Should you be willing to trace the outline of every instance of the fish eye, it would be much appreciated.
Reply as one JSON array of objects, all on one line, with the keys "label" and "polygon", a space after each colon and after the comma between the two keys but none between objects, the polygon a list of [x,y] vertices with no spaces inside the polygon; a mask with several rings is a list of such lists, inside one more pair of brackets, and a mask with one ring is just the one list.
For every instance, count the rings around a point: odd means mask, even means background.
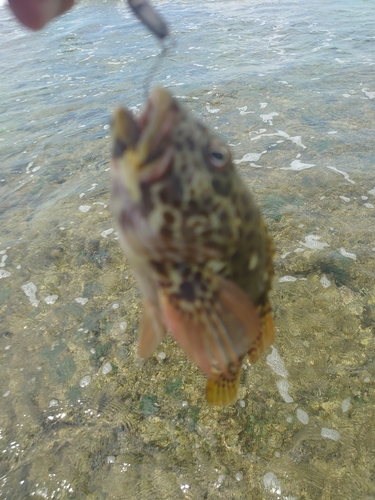
[{"label": "fish eye", "polygon": [[207,151],[207,158],[210,165],[211,166],[218,169],[221,169],[227,166],[227,165],[230,160],[230,153],[228,147],[225,145],[216,141],[212,141],[208,146]]}]

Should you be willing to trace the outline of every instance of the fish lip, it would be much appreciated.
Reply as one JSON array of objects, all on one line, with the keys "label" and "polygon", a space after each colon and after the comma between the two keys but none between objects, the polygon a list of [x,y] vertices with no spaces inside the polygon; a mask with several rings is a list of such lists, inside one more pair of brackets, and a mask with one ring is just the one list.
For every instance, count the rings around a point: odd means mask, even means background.
[{"label": "fish lip", "polygon": [[142,156],[145,163],[149,162],[150,157],[155,157],[159,149],[162,149],[163,145],[169,138],[169,136],[175,125],[177,120],[178,105],[176,101],[168,91],[161,87],[155,87],[151,92],[145,109],[137,120],[140,132],[136,147]]}]

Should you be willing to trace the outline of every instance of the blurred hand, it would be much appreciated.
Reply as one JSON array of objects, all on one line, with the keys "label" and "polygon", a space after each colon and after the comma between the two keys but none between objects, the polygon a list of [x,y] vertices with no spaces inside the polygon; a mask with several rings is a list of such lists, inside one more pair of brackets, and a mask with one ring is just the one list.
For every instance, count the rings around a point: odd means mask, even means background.
[{"label": "blurred hand", "polygon": [[49,21],[70,9],[74,5],[74,0],[8,0],[11,8],[17,18],[22,24],[31,29],[38,30],[44,27]]}]

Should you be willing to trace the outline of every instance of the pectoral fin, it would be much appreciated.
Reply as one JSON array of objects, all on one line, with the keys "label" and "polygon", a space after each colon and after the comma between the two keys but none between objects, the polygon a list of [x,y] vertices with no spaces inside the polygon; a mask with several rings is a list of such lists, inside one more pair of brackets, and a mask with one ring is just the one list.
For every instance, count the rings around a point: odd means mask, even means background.
[{"label": "pectoral fin", "polygon": [[243,290],[234,283],[223,278],[216,278],[210,285],[215,287],[215,292],[205,297],[194,292],[189,300],[181,297],[176,294],[168,294],[167,290],[161,289],[159,298],[163,316],[167,326],[176,340],[192,361],[205,373],[209,376],[221,374],[229,380],[231,376],[231,367],[236,366],[260,336],[260,323],[256,307],[252,304]]},{"label": "pectoral fin", "polygon": [[138,353],[140,357],[145,359],[151,356],[151,355],[167,332],[164,325],[159,311],[155,304],[151,301],[144,302],[144,308],[139,331],[139,342]]}]

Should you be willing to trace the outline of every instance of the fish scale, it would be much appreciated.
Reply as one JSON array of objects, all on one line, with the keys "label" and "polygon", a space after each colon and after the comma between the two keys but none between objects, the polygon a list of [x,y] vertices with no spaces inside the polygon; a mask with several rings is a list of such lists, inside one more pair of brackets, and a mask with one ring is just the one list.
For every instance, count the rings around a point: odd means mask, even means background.
[{"label": "fish scale", "polygon": [[206,398],[210,404],[223,406],[234,402],[237,397],[241,367],[244,357],[248,354],[251,362],[256,362],[264,351],[275,340],[271,307],[268,299],[273,273],[273,258],[274,248],[256,203],[232,164],[230,149],[220,137],[193,117],[166,89],[157,87],[152,91],[142,115],[136,119],[129,110],[120,109],[115,112],[112,125],[113,153],[111,166],[112,188],[112,211],[117,223],[120,242],[133,269],[141,292],[144,307],[139,336],[139,353],[141,357],[149,357],[168,330],[191,360],[207,375]]}]

